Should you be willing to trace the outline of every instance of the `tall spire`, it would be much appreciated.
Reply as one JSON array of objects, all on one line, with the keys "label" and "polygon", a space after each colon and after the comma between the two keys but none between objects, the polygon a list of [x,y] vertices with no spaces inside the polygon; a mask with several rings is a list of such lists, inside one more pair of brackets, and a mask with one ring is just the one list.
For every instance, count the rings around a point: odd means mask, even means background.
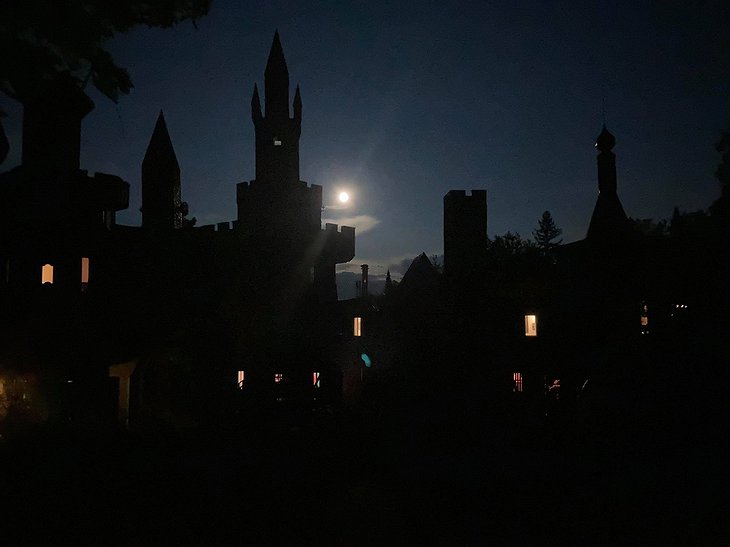
[{"label": "tall spire", "polygon": [[289,75],[278,31],[276,31],[268,58],[264,78],[264,114],[261,110],[261,102],[257,86],[255,84],[251,104],[252,116],[256,134],[256,180],[260,183],[269,183],[274,186],[289,187],[299,185],[299,141],[301,130],[302,101],[298,85],[295,94],[293,104],[293,117],[290,117],[289,92]]},{"label": "tall spire", "polygon": [[604,124],[601,132],[597,138],[595,146],[599,153],[597,157],[597,168],[599,193],[587,234],[588,239],[595,240],[614,241],[618,238],[626,236],[629,231],[628,219],[617,194],[616,157],[612,150],[616,142],[615,137],[609,132]]},{"label": "tall spire", "polygon": [[615,145],[616,141],[615,137],[609,132],[604,124],[601,132],[597,138],[595,146],[599,153],[597,160],[598,168],[598,175],[599,191],[602,193],[616,193],[617,189],[615,158],[615,154],[611,151]]},{"label": "tall spire", "polygon": [[167,127],[163,112],[160,112],[142,163],[142,200],[143,226],[168,229],[180,228],[182,224],[180,169]]},{"label": "tall spire", "polygon": [[143,162],[143,170],[145,164],[149,164],[154,163],[156,168],[164,168],[177,171],[179,174],[179,166],[169,134],[163,111],[160,110],[155,127],[146,151]]},{"label": "tall spire", "polygon": [[288,103],[289,93],[289,76],[287,66],[279,36],[278,29],[274,36],[265,71],[265,105],[267,118],[289,118],[289,107]]}]

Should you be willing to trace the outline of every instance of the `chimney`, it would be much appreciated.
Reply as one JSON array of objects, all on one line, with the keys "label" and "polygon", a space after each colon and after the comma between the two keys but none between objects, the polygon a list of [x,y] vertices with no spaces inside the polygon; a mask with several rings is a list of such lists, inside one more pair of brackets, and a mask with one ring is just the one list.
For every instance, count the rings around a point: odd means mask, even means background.
[{"label": "chimney", "polygon": [[369,268],[367,264],[361,265],[362,271],[361,293],[364,298],[368,297],[369,292],[368,289],[368,268]]}]

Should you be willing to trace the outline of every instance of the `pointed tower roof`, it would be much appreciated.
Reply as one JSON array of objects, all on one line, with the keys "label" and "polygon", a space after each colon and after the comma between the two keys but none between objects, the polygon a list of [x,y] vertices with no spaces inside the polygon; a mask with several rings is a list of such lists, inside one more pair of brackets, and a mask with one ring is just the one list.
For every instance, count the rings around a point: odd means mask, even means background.
[{"label": "pointed tower roof", "polygon": [[276,29],[273,39],[272,44],[268,58],[265,73],[283,71],[288,75],[288,70],[278,31]]},{"label": "pointed tower roof", "polygon": [[179,166],[166,124],[163,112],[161,109],[143,160],[143,167],[150,166],[153,161],[156,168],[173,168],[179,173]]},{"label": "pointed tower roof", "polygon": [[277,29],[274,36],[267,63],[264,75],[265,83],[265,105],[266,117],[281,118],[289,118],[289,75],[287,66],[282,47]]},{"label": "pointed tower roof", "polygon": [[399,286],[401,292],[407,294],[418,294],[424,297],[435,292],[438,287],[440,275],[438,271],[424,252],[413,260],[403,277]]}]

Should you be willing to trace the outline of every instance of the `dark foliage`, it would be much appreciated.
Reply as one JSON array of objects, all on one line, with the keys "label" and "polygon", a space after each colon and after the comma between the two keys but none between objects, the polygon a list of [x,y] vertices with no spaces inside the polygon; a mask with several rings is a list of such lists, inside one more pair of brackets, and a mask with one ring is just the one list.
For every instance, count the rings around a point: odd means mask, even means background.
[{"label": "dark foliage", "polygon": [[100,92],[116,102],[121,94],[128,94],[133,85],[127,70],[117,65],[111,55],[104,47],[105,42],[117,34],[125,32],[137,25],[166,28],[188,19],[195,20],[208,12],[211,0],[165,0],[108,2],[101,0],[72,0],[60,2],[55,0],[9,0],[0,5],[0,51],[13,53],[0,56],[0,91],[16,99],[22,100],[24,95],[31,92],[44,82],[53,80],[61,74],[70,74],[81,88],[91,81]]},{"label": "dark foliage", "polygon": [[562,243],[562,238],[556,242],[554,240],[561,235],[562,229],[558,228],[553,220],[549,211],[545,211],[540,219],[538,228],[533,231],[533,236],[535,240],[535,243],[541,251],[546,252]]}]

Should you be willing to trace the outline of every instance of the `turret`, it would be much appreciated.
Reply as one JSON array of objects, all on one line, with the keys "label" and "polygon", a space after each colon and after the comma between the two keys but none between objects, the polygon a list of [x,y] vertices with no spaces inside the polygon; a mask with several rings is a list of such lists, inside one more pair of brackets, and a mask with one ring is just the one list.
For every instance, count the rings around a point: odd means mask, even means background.
[{"label": "turret", "polygon": [[617,194],[616,158],[612,150],[616,142],[615,138],[604,125],[601,132],[597,138],[595,146],[599,153],[597,157],[597,169],[599,193],[587,234],[588,240],[609,242],[624,238],[630,235],[630,226],[625,212]]},{"label": "turret", "polygon": [[300,90],[299,85],[297,85],[294,98],[293,107],[294,119],[298,126],[301,127],[302,108],[302,104]]},{"label": "turret", "polygon": [[302,105],[301,96],[298,86],[295,93],[293,108],[294,118],[289,118],[289,76],[287,66],[278,32],[274,36],[265,71],[265,102],[263,116],[257,87],[255,85],[251,105],[256,135],[256,182],[265,184],[273,188],[288,188],[299,183],[299,139],[301,131],[301,121]]},{"label": "turret", "polygon": [[252,119],[255,125],[263,118],[261,110],[261,106],[259,94],[258,89],[255,83],[253,93],[251,104],[251,109]]},{"label": "turret", "polygon": [[70,77],[61,76],[44,87],[25,93],[22,98],[24,110],[23,118],[22,163],[26,169],[47,174],[68,173],[79,169],[81,125],[81,119],[93,109],[94,103],[76,84]]},{"label": "turret", "polygon": [[177,229],[182,227],[183,208],[181,200],[180,169],[168,131],[163,113],[161,110],[142,163],[142,212],[143,218],[142,225],[146,228],[169,229]]},{"label": "turret", "polygon": [[614,136],[608,130],[604,124],[602,130],[596,141],[596,148],[600,151],[597,158],[599,191],[602,193],[616,193],[617,189],[617,183],[615,159],[615,154],[611,151],[614,146],[616,141]]}]

